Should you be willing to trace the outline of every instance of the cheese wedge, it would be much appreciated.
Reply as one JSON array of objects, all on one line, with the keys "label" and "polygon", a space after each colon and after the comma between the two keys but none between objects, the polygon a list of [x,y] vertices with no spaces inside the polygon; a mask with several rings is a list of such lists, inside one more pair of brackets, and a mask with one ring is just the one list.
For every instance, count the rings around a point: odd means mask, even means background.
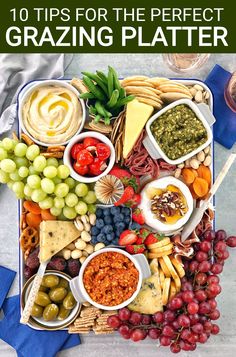
[{"label": "cheese wedge", "polygon": [[40,262],[44,262],[48,260],[73,241],[78,238],[80,233],[72,222],[62,221],[42,221],[40,225]]},{"label": "cheese wedge", "polygon": [[126,114],[125,129],[125,133],[123,151],[123,157],[126,159],[134,146],[142,131],[147,121],[150,117],[153,112],[154,108],[152,106],[142,103],[135,99],[127,104]]},{"label": "cheese wedge", "polygon": [[161,289],[159,275],[155,274],[148,278],[143,280],[143,283],[140,291],[138,295],[128,306],[129,309],[143,314],[153,314],[159,311],[163,310]]}]

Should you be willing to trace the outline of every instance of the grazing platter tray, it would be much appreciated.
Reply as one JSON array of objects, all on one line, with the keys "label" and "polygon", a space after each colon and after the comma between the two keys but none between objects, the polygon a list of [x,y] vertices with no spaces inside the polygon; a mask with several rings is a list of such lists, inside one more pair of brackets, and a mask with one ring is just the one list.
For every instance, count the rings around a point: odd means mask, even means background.
[{"label": "grazing platter tray", "polygon": [[[194,350],[198,342],[206,342],[210,335],[218,333],[218,325],[213,323],[219,316],[215,300],[220,290],[218,274],[223,270],[224,261],[228,255],[227,245],[233,247],[235,243],[234,237],[227,238],[225,231],[214,231],[213,201],[208,202],[214,180],[214,153],[212,129],[215,120],[213,114],[213,97],[209,88],[201,81],[190,79],[169,79],[160,77],[132,76],[119,80],[115,70],[110,66],[107,74],[99,71],[95,73],[83,72],[83,79],[61,80],[39,80],[28,83],[21,89],[18,98],[19,133],[2,141],[0,151],[1,171],[0,180],[14,191],[19,201],[19,256],[21,307],[22,322],[37,330],[50,330],[67,329],[69,333],[113,334],[116,329],[126,339],[139,341],[147,337],[160,340],[161,346],[170,346],[171,351]],[[195,218],[202,206],[206,207],[199,218]]]}]

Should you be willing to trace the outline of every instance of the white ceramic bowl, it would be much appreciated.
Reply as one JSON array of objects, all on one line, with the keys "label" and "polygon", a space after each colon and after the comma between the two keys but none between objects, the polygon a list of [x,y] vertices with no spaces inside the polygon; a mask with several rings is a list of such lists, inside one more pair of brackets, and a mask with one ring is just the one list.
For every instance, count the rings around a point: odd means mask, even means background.
[{"label": "white ceramic bowl", "polygon": [[[141,203],[139,207],[143,212],[145,219],[146,224],[160,233],[166,234],[170,234],[181,229],[184,225],[189,219],[192,213],[193,209],[193,198],[190,192],[188,187],[181,181],[172,176],[167,176],[162,178],[161,178],[151,182],[145,186],[141,193]],[[181,218],[174,224],[170,225],[171,224],[165,224],[158,220],[154,215],[151,210],[151,200],[147,196],[146,192],[148,188],[152,187],[156,188],[165,189],[169,185],[173,185],[180,189],[180,190],[185,197],[187,202],[188,210],[185,215]]]},{"label": "white ceramic bowl", "polygon": [[[82,265],[78,276],[71,280],[70,283],[71,290],[75,298],[78,302],[82,302],[87,301],[96,307],[100,309],[107,310],[114,310],[122,308],[126,306],[134,300],[138,294],[140,290],[142,284],[142,280],[150,276],[151,274],[149,265],[146,257],[142,254],[131,255],[125,251],[121,249],[115,248],[104,248],[90,255],[85,261]],[[124,255],[130,259],[133,263],[139,273],[139,278],[137,288],[131,297],[131,298],[116,306],[105,306],[97,303],[92,300],[89,295],[85,289],[83,282],[83,275],[86,268],[89,262],[95,257],[106,252],[116,252]]]},{"label": "white ceramic bowl", "polygon": [[46,80],[36,81],[30,82],[27,86],[23,87],[19,95],[18,100],[18,115],[20,126],[24,133],[26,133],[33,141],[39,145],[44,146],[51,146],[66,145],[71,139],[71,138],[68,140],[64,142],[53,144],[44,143],[44,142],[38,140],[31,135],[25,128],[22,114],[22,110],[25,102],[33,91],[38,88],[43,87],[47,85],[61,86],[66,88],[73,92],[78,98],[78,100],[80,104],[82,112],[82,119],[78,130],[75,135],[79,134],[82,130],[85,122],[86,116],[86,110],[84,100],[80,99],[78,90],[69,83],[63,80],[58,80],[54,79],[52,80]]},{"label": "white ceramic bowl", "polygon": [[[40,327],[45,330],[57,330],[62,329],[71,324],[77,316],[80,310],[80,305],[78,302],[73,309],[71,311],[68,317],[65,319],[61,321],[59,320],[45,321],[42,317],[38,318],[34,317],[30,317],[30,323],[32,319],[32,322],[37,328]],[[31,289],[31,288],[35,275],[34,275],[27,281],[23,288],[22,293],[22,307],[24,308],[26,302]],[[49,270],[47,270],[44,275],[55,275],[68,281],[69,282],[71,281],[71,277],[64,273],[59,271]]]},{"label": "white ceramic bowl", "polygon": [[[148,136],[144,141],[144,145],[148,151],[151,156],[155,158],[158,158],[157,152],[159,155],[159,157],[163,158],[166,162],[172,165],[177,165],[185,161],[198,153],[208,146],[212,142],[212,138],[213,138],[211,129],[207,121],[202,113],[196,104],[189,99],[181,99],[176,101],[165,107],[152,116],[148,121],[146,125],[146,129]],[[207,141],[196,149],[189,153],[175,160],[171,160],[162,150],[156,141],[151,131],[151,124],[159,117],[167,111],[181,104],[184,104],[190,107],[204,126],[207,132]]]},{"label": "white ceramic bowl", "polygon": [[[70,169],[70,175],[76,180],[80,182],[86,183],[90,183],[95,182],[102,177],[106,175],[107,175],[114,165],[115,161],[115,150],[110,140],[104,135],[96,132],[90,131],[86,132],[84,132],[78,135],[77,135],[71,139],[65,150],[63,160],[65,165],[67,165]],[[75,144],[80,142],[87,137],[92,137],[97,139],[109,146],[111,153],[109,160],[108,158],[109,162],[107,168],[98,176],[90,177],[82,176],[75,172],[73,168],[71,154],[70,155],[71,150],[74,145]]]}]

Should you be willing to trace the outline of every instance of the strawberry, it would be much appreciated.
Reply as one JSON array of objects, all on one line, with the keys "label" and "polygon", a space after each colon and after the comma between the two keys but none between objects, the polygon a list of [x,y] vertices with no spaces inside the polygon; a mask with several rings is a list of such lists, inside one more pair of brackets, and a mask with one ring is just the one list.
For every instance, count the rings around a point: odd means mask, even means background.
[{"label": "strawberry", "polygon": [[130,230],[126,230],[122,232],[119,239],[119,245],[123,246],[130,245],[135,243],[137,239],[137,235],[134,231]]},{"label": "strawberry", "polygon": [[132,220],[137,223],[141,225],[145,224],[145,220],[143,214],[141,210],[137,208],[137,209],[134,210],[132,214]]},{"label": "strawberry", "polygon": [[128,207],[135,208],[140,204],[141,200],[141,195],[136,193],[135,192],[133,196],[130,200],[126,201],[125,205]]},{"label": "strawberry", "polygon": [[140,254],[144,252],[145,250],[145,245],[143,244],[139,245],[127,245],[126,247],[126,251],[131,254]]},{"label": "strawberry", "polygon": [[122,169],[118,166],[116,164],[109,173],[109,174],[121,179],[125,178],[125,177],[129,179],[131,176],[131,175],[128,170]]},{"label": "strawberry", "polygon": [[119,206],[126,203],[128,201],[134,196],[134,191],[133,187],[129,186],[124,189],[124,192],[122,196],[118,201],[114,203],[115,206]]},{"label": "strawberry", "polygon": [[139,179],[134,176],[129,177],[131,178],[125,177],[121,178],[121,180],[125,187],[128,186],[132,186],[134,189],[136,193],[137,191],[138,193],[139,189],[140,184]]},{"label": "strawberry", "polygon": [[156,243],[160,241],[160,235],[156,234],[150,233],[147,237],[144,242],[145,245],[150,245]]},{"label": "strawberry", "polygon": [[138,240],[137,238],[136,244],[143,244],[145,240],[150,233],[150,231],[149,230],[145,228],[141,228],[139,231],[138,236]]}]

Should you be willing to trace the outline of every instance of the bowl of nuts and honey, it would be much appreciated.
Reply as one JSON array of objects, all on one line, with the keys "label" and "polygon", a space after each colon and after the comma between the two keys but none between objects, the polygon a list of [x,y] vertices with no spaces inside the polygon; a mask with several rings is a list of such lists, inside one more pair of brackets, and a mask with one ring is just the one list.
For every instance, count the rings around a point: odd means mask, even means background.
[{"label": "bowl of nuts and honey", "polygon": [[167,176],[151,182],[145,186],[141,194],[142,198],[140,206],[144,215],[146,224],[161,233],[168,234],[180,230],[189,219],[193,210],[193,199],[189,189],[182,181],[171,176]]}]

